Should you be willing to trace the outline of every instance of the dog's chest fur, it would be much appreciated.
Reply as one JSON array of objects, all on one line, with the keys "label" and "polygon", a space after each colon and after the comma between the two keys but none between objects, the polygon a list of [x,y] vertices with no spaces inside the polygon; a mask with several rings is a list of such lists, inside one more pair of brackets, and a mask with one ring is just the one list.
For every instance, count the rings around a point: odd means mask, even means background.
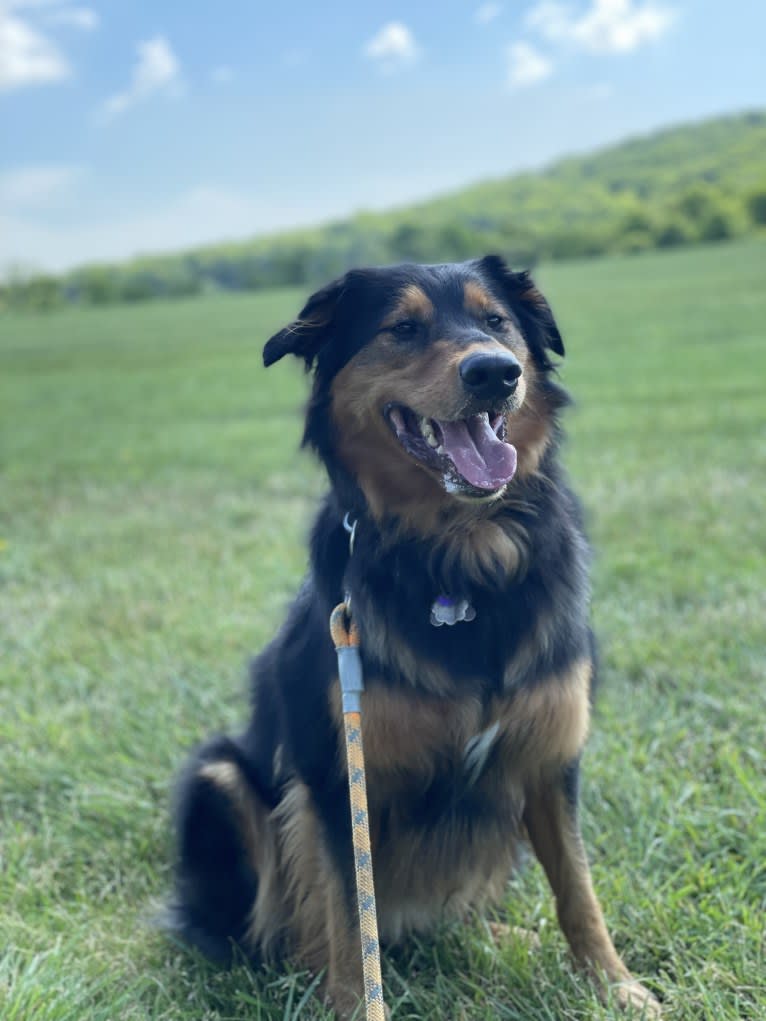
[{"label": "dog's chest fur", "polygon": [[[522,818],[526,786],[535,781],[541,769],[556,769],[581,748],[587,730],[589,666],[583,662],[549,684],[542,683],[535,691],[481,700],[474,696],[447,698],[389,686],[374,677],[368,679],[363,706],[363,736],[382,938],[393,943],[410,932],[428,928],[439,915],[461,915],[485,901],[499,898],[519,856],[524,837]],[[339,725],[339,756],[343,756],[339,700],[333,695],[333,713]]]}]

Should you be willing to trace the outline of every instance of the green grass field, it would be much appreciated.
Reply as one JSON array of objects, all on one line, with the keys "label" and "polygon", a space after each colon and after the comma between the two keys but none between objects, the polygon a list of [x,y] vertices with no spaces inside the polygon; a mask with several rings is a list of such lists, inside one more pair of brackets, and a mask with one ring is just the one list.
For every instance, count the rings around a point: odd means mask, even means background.
[{"label": "green grass field", "polygon": [[[0,1017],[5,1021],[219,1021],[326,1017],[304,975],[217,970],[155,932],[150,922],[170,883],[169,791],[186,749],[214,730],[236,727],[245,718],[244,664],[275,628],[304,568],[304,536],[323,481],[317,468],[297,450],[305,382],[296,365],[261,369],[261,343],[298,309],[299,293],[286,293],[0,318]],[[682,252],[552,266],[538,274],[558,314],[570,353],[561,375],[578,400],[568,419],[567,462],[587,508],[596,551],[594,616],[603,651],[603,688],[585,763],[583,819],[596,882],[616,944],[629,964],[667,1004],[667,1016],[688,1021],[766,1018],[766,657],[766,396],[766,242],[753,241]],[[538,930],[543,948],[531,955],[519,944],[492,950],[482,922],[446,929],[434,943],[414,946],[386,960],[385,979],[395,1019],[576,1019],[617,1017],[571,969],[540,869],[532,865],[508,891],[507,920]]]}]

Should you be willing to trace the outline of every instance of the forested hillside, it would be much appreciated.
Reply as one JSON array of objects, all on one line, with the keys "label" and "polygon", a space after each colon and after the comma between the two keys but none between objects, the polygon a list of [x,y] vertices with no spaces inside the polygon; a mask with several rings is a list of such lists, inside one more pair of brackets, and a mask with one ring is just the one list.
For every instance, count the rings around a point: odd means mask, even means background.
[{"label": "forested hillside", "polygon": [[560,160],[546,169],[488,181],[430,201],[380,214],[364,213],[323,226],[250,241],[216,245],[169,256],[139,258],[120,265],[83,267],[60,278],[41,276],[8,280],[0,294],[0,304],[44,308],[62,301],[101,303],[189,295],[211,290],[251,291],[286,285],[305,285],[328,279],[355,264],[380,264],[399,260],[446,261],[493,251],[505,253],[517,265],[533,265],[536,261],[718,241],[766,228],[766,112],[761,111],[686,125],[628,141],[594,153]]}]

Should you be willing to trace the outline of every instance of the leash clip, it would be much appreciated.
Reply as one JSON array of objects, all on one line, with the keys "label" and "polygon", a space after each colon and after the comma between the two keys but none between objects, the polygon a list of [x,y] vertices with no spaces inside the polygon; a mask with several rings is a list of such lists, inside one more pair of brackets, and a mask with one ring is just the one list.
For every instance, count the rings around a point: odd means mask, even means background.
[{"label": "leash clip", "polygon": [[[352,843],[354,856],[357,899],[360,928],[365,1010],[366,1021],[385,1021],[386,1013],[383,994],[370,835],[361,721],[361,696],[363,681],[359,631],[352,617],[349,596],[337,605],[330,616],[330,633],[337,655],[341,690],[347,763]],[[348,514],[344,517],[344,526],[351,536],[350,544],[353,548],[355,523],[351,526]]]},{"label": "leash clip", "polygon": [[337,656],[339,678],[342,695],[342,713],[361,713],[361,694],[364,689],[362,665],[359,647],[359,633],[350,611],[350,600],[337,604],[330,617],[330,630]]}]

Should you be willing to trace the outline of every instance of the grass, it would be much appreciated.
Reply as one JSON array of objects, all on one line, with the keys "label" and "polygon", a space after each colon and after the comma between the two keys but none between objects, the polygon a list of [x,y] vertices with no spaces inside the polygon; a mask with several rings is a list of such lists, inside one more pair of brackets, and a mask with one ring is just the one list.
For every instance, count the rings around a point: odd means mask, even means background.
[{"label": "grass", "polygon": [[[245,711],[243,663],[271,634],[304,569],[304,535],[322,483],[319,471],[297,448],[304,381],[296,367],[260,368],[261,342],[297,310],[300,294],[281,294],[0,318],[0,1012],[4,1021],[219,1021],[326,1017],[306,976],[217,970],[155,932],[150,921],[170,884],[169,790],[187,748],[212,731],[238,726]],[[570,354],[562,374],[578,402],[568,421],[567,461],[588,509],[595,547],[594,616],[603,647],[603,689],[585,764],[584,826],[595,879],[616,943],[630,965],[664,999],[671,1018],[719,1021],[765,1018],[766,792],[764,620],[766,616],[764,345],[766,243],[751,243],[547,267],[539,275],[558,313]],[[395,1019],[604,1019],[617,1017],[570,968],[539,867],[530,867],[509,889],[507,919],[541,933],[542,950],[530,956],[520,945],[493,951],[479,921],[387,958],[385,980]]]}]

